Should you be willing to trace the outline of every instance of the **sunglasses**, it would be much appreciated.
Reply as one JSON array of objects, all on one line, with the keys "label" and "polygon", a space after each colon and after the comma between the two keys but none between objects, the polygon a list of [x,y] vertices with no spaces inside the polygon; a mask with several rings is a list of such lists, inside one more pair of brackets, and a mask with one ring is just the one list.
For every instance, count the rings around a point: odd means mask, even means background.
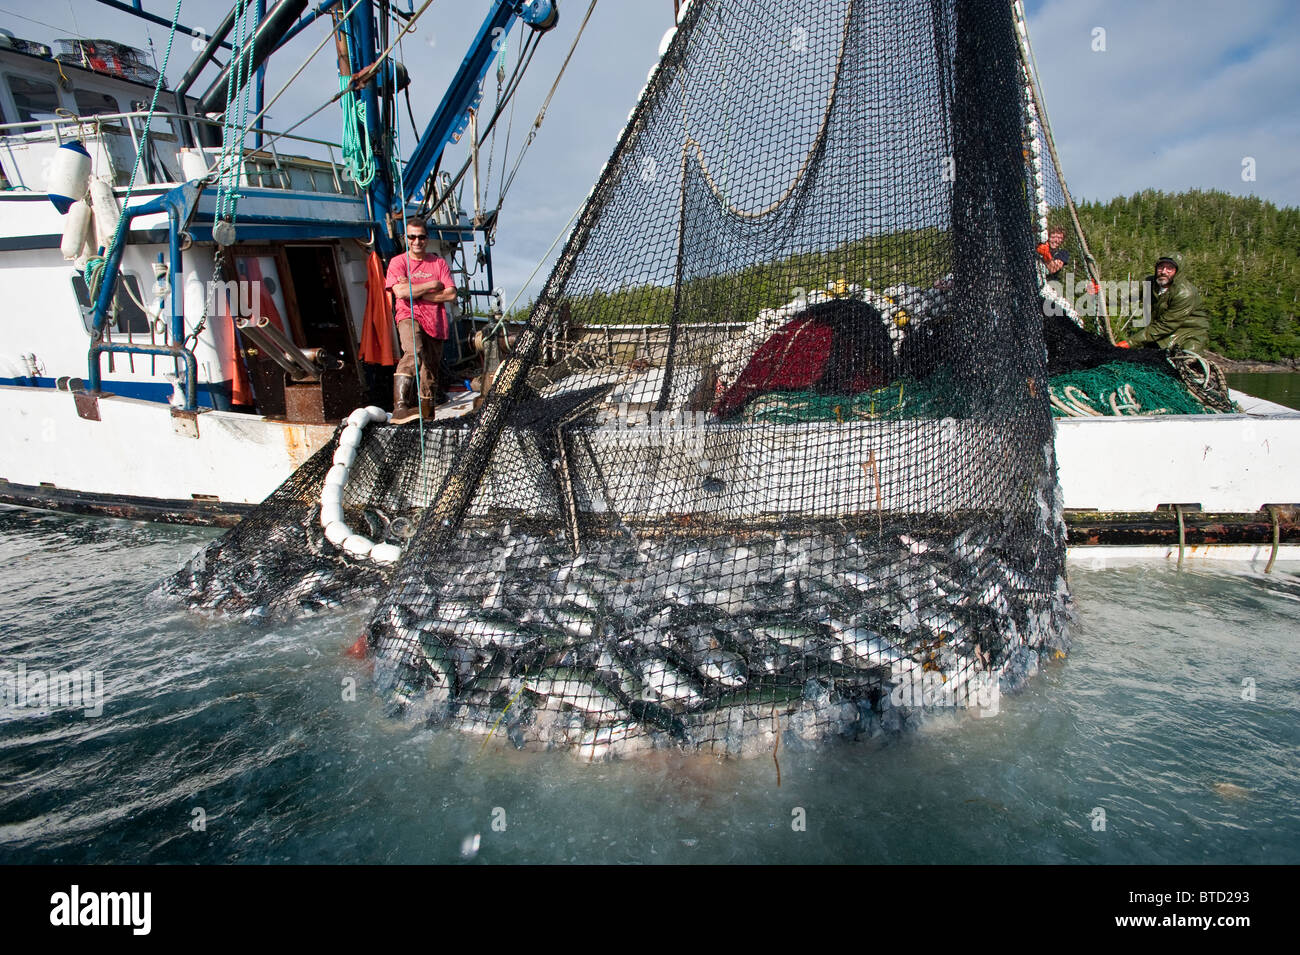
[{"label": "sunglasses", "polygon": [[406,239],[411,242],[418,241],[427,242],[428,236],[423,234],[419,235],[415,235],[407,234]]}]

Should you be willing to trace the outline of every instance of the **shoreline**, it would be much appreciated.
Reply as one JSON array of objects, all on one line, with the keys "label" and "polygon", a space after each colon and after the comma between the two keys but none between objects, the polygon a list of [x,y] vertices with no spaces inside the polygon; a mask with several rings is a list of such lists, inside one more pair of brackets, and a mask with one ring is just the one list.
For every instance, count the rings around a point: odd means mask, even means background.
[{"label": "shoreline", "polygon": [[1247,359],[1237,360],[1229,358],[1207,350],[1203,353],[1206,359],[1215,363],[1226,373],[1293,373],[1300,372],[1300,359],[1291,359],[1280,362],[1269,362]]}]

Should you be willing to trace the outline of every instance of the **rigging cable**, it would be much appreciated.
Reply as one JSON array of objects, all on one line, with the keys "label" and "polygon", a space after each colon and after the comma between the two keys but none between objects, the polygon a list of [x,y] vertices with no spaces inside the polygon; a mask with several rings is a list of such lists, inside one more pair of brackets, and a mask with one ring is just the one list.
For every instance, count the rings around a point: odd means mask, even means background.
[{"label": "rigging cable", "polygon": [[[126,210],[133,193],[136,175],[150,135],[152,118],[155,111],[158,97],[165,82],[165,72],[173,45],[181,8],[181,0],[177,0],[163,62],[163,69],[158,75],[140,141],[137,145],[136,156],[127,186],[127,190],[122,202],[122,211]],[[122,240],[122,231],[127,220],[125,216],[120,216],[112,239],[103,259],[99,259],[97,267],[92,270],[91,265],[94,259],[88,262],[84,274],[92,301],[96,299],[105,260]]]},{"label": "rigging cable", "polygon": [[[331,29],[318,45],[299,66],[293,73],[282,87],[265,107],[255,116],[250,125],[255,125],[265,117],[270,109],[275,103],[289,88],[325,45],[335,35]],[[346,20],[363,0],[354,0],[351,6],[339,16]]]},{"label": "rigging cable", "polygon": [[[497,81],[496,110],[501,107],[503,83],[506,77],[505,71],[508,55],[508,41],[507,37],[502,37],[502,45],[497,57],[496,77]],[[497,132],[495,128],[491,132],[488,161],[483,179],[483,201],[486,206],[490,188],[492,168],[494,157]],[[511,121],[513,120],[513,106],[512,104]],[[509,122],[506,135],[509,136]]]},{"label": "rigging cable", "polygon": [[[422,213],[427,215],[446,201],[463,178],[469,167],[473,157],[469,157],[455,176],[450,179],[445,189],[436,201],[430,201],[433,194],[433,185],[426,179],[425,196],[419,207]],[[505,95],[507,102],[512,98],[529,66],[538,46],[537,34],[532,34],[526,39],[521,52],[521,60],[508,82]],[[493,112],[483,133],[485,137],[493,130],[505,104],[505,102]]]},{"label": "rigging cable", "polygon": [[[354,76],[353,83],[358,87],[364,85],[390,56],[399,41],[431,4],[433,0],[425,0],[419,10],[415,13],[399,35],[376,60]],[[264,141],[263,148],[269,148],[271,144],[290,134],[342,97],[344,91],[340,90],[320,105],[284,131],[272,135]]]},{"label": "rigging cable", "polygon": [[510,173],[498,195],[497,204],[498,208],[503,204],[505,196],[512,184],[524,156],[531,145],[545,118],[547,110],[596,5],[597,0],[592,0],[571,46],[541,107]]},{"label": "rigging cable", "polygon": [[[416,408],[419,422],[421,471],[425,466],[426,447],[425,442],[425,423],[420,383],[421,379],[420,369],[421,357],[417,342],[418,329],[414,311],[414,302],[409,253],[409,241],[405,240],[407,225],[407,199],[404,192],[400,143],[400,122],[394,117],[393,129],[394,145],[391,156],[395,189],[401,214],[403,239],[407,246],[407,268],[408,306],[412,333],[411,338],[415,369]],[[396,62],[390,64],[392,80],[396,85]],[[432,399],[436,402],[437,397],[435,392]],[[430,231],[425,223],[426,234]],[[426,241],[426,255],[429,245]]]},{"label": "rigging cable", "polygon": [[[1101,279],[1097,263],[1089,248],[1079,220],[1076,207],[1065,180],[1041,89],[1042,85],[1031,43],[1028,35],[1027,20],[1021,0],[1016,0],[1013,7],[1017,30],[1018,45],[1030,80],[1030,94],[1041,125],[1044,137],[1069,214],[1082,250],[1084,263],[1090,279],[1099,288]],[[1116,343],[1115,336],[1108,317],[1097,323],[1104,329],[1106,338],[1112,346]]]}]

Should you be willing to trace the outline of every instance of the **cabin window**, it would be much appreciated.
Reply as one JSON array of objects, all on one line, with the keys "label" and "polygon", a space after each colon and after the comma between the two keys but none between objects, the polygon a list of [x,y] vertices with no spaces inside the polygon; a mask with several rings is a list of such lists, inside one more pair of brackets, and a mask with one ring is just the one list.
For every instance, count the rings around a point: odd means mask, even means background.
[{"label": "cabin window", "polygon": [[[134,273],[122,271],[110,310],[109,329],[124,334],[150,334],[152,324],[147,314],[136,304],[136,300],[148,304],[142,295],[140,281]],[[93,305],[83,273],[73,272],[72,283],[82,316],[83,325],[88,333],[93,330]],[[134,298],[127,291],[124,286],[128,287]]]},{"label": "cabin window", "polygon": [[82,90],[75,90],[76,111],[79,116],[84,116],[119,113],[120,111],[117,101],[111,96],[105,93]]},{"label": "cabin window", "polygon": [[54,84],[38,79],[11,75],[6,78],[18,115],[17,122],[30,122],[54,118],[56,110],[61,106],[57,89]]}]

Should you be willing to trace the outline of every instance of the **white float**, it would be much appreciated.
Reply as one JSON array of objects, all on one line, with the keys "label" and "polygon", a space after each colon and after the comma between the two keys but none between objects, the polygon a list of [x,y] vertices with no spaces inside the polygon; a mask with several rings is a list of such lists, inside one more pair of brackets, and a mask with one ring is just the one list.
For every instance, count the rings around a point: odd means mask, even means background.
[{"label": "white float", "polygon": [[61,214],[66,214],[74,204],[85,196],[90,179],[92,161],[91,156],[80,141],[74,140],[63,144],[57,149],[52,161],[47,184],[48,197]]},{"label": "white float", "polygon": [[359,446],[362,440],[362,429],[354,425],[350,425],[345,428],[340,436],[338,446],[341,448],[355,448]]},{"label": "white float", "polygon": [[351,530],[343,522],[334,522],[325,527],[324,535],[328,541],[338,547],[342,547],[344,543],[352,534]]},{"label": "white float", "polygon": [[343,549],[349,553],[359,557],[368,557],[375,544],[363,535],[354,534],[346,538],[343,544]]},{"label": "white float", "polygon": [[364,428],[370,424],[387,423],[391,418],[390,414],[376,405],[353,410],[340,434],[332,465],[324,480],[320,498],[320,521],[325,530],[325,536],[328,541],[353,556],[371,559],[378,563],[395,563],[402,555],[401,547],[384,542],[376,543],[363,535],[354,533],[347,524],[342,505],[342,497],[355,459],[356,451],[362,441]]},{"label": "white float", "polygon": [[118,202],[110,182],[98,177],[91,180],[90,185],[91,204],[94,216],[95,234],[98,245],[107,251],[116,233],[120,214]]},{"label": "white float", "polygon": [[76,260],[80,255],[91,231],[92,213],[90,206],[84,199],[79,199],[70,206],[66,217],[64,232],[60,247],[64,260]]},{"label": "white float", "polygon": [[379,563],[393,563],[400,559],[402,553],[402,549],[396,545],[389,543],[379,543],[374,545],[370,552],[370,558]]}]

